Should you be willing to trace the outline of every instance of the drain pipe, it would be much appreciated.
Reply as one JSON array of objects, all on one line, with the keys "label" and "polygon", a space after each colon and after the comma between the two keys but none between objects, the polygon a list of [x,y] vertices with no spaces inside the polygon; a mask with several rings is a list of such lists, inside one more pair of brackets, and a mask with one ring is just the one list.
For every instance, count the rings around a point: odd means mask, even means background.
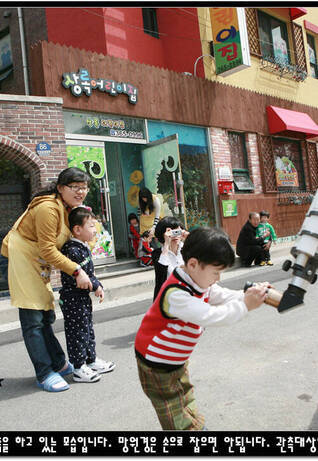
[{"label": "drain pipe", "polygon": [[19,30],[20,34],[21,48],[22,55],[23,73],[24,78],[25,94],[28,95],[30,94],[29,89],[29,81],[28,74],[27,57],[26,52],[25,37],[23,21],[23,13],[22,8],[17,8],[18,12]]}]

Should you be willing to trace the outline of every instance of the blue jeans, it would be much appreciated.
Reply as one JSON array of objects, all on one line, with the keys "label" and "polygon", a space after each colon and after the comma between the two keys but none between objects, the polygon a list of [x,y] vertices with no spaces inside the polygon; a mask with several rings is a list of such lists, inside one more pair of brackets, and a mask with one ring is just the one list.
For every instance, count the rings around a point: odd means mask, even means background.
[{"label": "blue jeans", "polygon": [[24,341],[31,360],[34,367],[37,379],[39,382],[43,382],[50,372],[59,370],[65,365],[65,355],[61,346],[55,336],[51,325],[54,323],[56,316],[53,310],[46,311],[42,310],[25,309],[19,308],[19,315]]}]

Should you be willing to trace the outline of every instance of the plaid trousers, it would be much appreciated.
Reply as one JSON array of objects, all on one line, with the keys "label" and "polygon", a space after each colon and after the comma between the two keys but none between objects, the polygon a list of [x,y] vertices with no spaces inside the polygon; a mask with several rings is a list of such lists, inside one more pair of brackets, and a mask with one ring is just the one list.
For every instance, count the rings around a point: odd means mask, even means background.
[{"label": "plaid trousers", "polygon": [[163,430],[202,430],[205,423],[204,417],[198,412],[194,395],[193,385],[189,382],[189,373],[187,368],[188,362],[176,370],[170,371],[150,367],[137,357],[136,357],[140,381],[144,392],[151,401],[159,420]]}]

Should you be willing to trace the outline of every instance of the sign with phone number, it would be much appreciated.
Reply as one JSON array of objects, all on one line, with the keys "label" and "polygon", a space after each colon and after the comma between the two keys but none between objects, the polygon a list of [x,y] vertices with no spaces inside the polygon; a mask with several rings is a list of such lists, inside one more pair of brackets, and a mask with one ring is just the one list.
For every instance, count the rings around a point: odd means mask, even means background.
[{"label": "sign with phone number", "polygon": [[145,119],[140,119],[106,114],[74,112],[64,111],[64,120],[66,132],[69,133],[83,134],[112,137],[119,139],[127,139],[146,140],[146,136]]}]

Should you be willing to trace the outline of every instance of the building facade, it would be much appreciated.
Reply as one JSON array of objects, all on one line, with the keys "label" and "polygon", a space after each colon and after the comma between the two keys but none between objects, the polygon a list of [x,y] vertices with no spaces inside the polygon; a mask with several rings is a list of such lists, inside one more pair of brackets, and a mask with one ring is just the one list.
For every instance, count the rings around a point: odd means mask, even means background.
[{"label": "building facade", "polygon": [[[127,226],[127,214],[137,211],[137,199],[140,188],[147,187],[160,196],[164,213],[180,217],[189,229],[198,225],[221,226],[228,232],[233,244],[250,211],[266,209],[271,213],[271,219],[280,238],[291,237],[297,233],[318,183],[318,168],[315,123],[318,118],[318,105],[307,93],[315,84],[313,54],[306,51],[305,9],[294,9],[304,15],[293,20],[290,9],[279,9],[277,23],[271,18],[270,10],[244,8],[252,66],[224,78],[215,73],[215,57],[211,57],[212,46],[211,10],[205,9],[157,8],[156,25],[153,16],[145,18],[141,8],[123,9],[114,8],[66,9],[61,8],[37,9],[39,27],[29,32],[28,9],[22,9],[26,54],[21,51],[21,13],[12,8],[1,12],[6,13],[3,46],[4,54],[11,42],[11,64],[3,65],[0,95],[0,151],[1,173],[0,179],[1,233],[5,233],[35,191],[56,178],[60,170],[68,165],[83,168],[91,175],[92,184],[87,200],[100,220],[98,240],[93,251],[95,263],[101,265],[112,263],[130,255]],[[280,31],[280,46],[290,57],[290,67],[281,75],[265,69],[268,58],[261,46],[272,36],[276,26]],[[100,41],[84,39],[77,29],[79,22],[92,29],[92,20]],[[306,25],[313,33],[317,8],[311,8]],[[306,78],[298,81],[290,77],[296,65]],[[188,42],[181,47],[179,32],[187,29]],[[298,45],[290,50],[282,45],[283,37]],[[298,125],[288,125],[293,116],[298,118]],[[78,15],[73,28],[71,10]],[[23,72],[19,71],[24,55],[26,65]],[[168,46],[169,38],[175,41],[175,47]],[[290,30],[299,37],[289,39]],[[275,62],[275,47],[273,42],[271,51]],[[268,34],[266,41],[263,36],[265,28]],[[173,18],[178,26],[173,30]],[[186,58],[187,46],[191,56]],[[253,51],[258,43],[258,54]]]}]

